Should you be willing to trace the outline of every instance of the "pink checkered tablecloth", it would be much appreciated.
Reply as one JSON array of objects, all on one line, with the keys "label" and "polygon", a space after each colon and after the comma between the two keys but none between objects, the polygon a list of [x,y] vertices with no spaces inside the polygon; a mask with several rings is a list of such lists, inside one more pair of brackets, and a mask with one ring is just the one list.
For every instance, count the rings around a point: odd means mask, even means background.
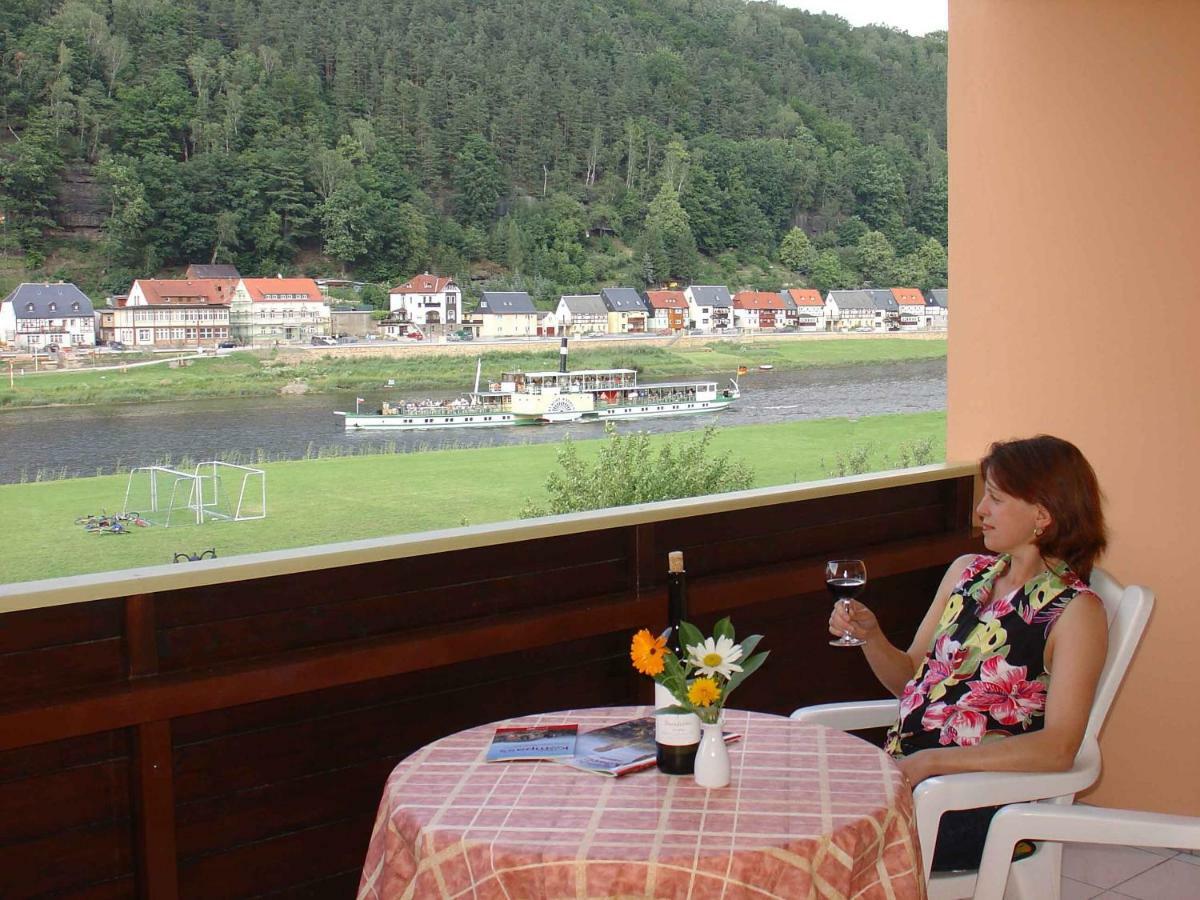
[{"label": "pink checkered tablecloth", "polygon": [[400,763],[389,777],[373,830],[358,893],[359,900],[426,898],[710,898],[925,898],[911,793],[887,755],[851,735],[770,715],[728,710],[725,727],[744,736],[730,746],[733,780],[727,788],[709,791],[697,786],[691,777],[669,777],[653,769],[612,779],[551,762],[486,763],[483,759],[497,724],[578,723],[582,732],[653,712],[647,706],[573,711],[525,717],[466,730],[431,743]]}]

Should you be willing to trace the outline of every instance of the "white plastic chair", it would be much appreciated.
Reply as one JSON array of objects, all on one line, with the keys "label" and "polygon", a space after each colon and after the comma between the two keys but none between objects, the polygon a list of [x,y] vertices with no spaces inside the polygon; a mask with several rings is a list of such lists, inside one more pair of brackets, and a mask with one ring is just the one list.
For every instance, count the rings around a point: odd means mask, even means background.
[{"label": "white plastic chair", "polygon": [[1200,818],[1078,805],[1065,806],[1036,802],[1010,805],[999,811],[990,824],[974,894],[975,900],[1000,900],[1005,894],[1012,851],[1017,841],[1024,839],[1064,842],[1083,842],[1103,844],[1126,844],[1200,850]]},{"label": "white plastic chair", "polygon": [[[1100,753],[1097,737],[1144,630],[1155,600],[1152,590],[1138,586],[1123,587],[1106,572],[1096,568],[1089,583],[1105,605],[1109,626],[1107,658],[1098,683],[1089,723],[1072,767],[1065,772],[982,772],[935,776],[924,781],[913,790],[919,839],[930,900],[949,900],[972,897],[977,872],[930,874],[938,827],[943,814],[949,811],[1040,800],[1059,805],[1072,804],[1075,794],[1094,784],[1100,773]],[[790,717],[809,724],[824,724],[844,731],[891,726],[899,716],[897,699],[815,705],[795,710]],[[1040,845],[1035,854],[1011,865],[1010,897],[1058,900],[1061,877],[1061,844]]]}]

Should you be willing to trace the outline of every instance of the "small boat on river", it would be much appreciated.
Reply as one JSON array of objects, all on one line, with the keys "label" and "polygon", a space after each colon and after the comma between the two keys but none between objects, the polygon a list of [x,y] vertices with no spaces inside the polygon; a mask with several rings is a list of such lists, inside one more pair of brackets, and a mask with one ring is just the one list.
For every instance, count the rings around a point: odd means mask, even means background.
[{"label": "small boat on river", "polygon": [[726,408],[741,397],[737,380],[730,379],[728,387],[721,388],[717,381],[688,381],[639,384],[636,369],[567,370],[567,341],[563,338],[558,371],[505,373],[486,390],[480,390],[481,359],[477,366],[475,390],[465,397],[447,401],[384,402],[376,413],[336,412],[347,430],[368,429],[427,429],[451,427],[482,427],[618,420],[716,412]]}]

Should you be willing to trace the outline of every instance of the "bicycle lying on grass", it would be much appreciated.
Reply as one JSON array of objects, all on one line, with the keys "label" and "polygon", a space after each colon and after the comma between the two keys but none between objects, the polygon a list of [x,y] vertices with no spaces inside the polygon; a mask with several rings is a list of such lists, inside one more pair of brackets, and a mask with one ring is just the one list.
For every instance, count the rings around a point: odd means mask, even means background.
[{"label": "bicycle lying on grass", "polygon": [[148,527],[151,523],[140,516],[138,512],[107,514],[103,512],[99,515],[89,515],[78,517],[74,523],[83,527],[86,532],[106,533],[129,533],[131,526]]}]

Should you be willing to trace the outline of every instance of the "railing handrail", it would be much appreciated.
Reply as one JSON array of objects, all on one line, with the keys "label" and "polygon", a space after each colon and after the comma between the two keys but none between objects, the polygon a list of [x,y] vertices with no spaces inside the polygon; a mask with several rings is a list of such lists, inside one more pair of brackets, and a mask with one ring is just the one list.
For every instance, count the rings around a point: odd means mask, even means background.
[{"label": "railing handrail", "polygon": [[956,478],[978,473],[976,461],[947,463],[854,476],[552,516],[261,552],[179,565],[167,564],[0,585],[0,614],[17,611],[188,588],[390,560],[589,531],[786,503]]}]

